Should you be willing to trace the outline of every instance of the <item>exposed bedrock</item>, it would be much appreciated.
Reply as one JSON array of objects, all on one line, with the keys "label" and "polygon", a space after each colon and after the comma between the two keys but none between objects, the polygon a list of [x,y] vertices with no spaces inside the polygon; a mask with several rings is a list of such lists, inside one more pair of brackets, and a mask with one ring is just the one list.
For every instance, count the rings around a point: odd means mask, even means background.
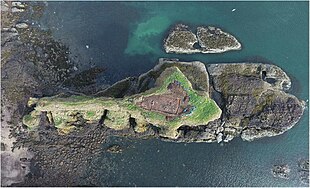
[{"label": "exposed bedrock", "polygon": [[[291,82],[289,78],[283,70],[274,65],[255,63],[257,64],[247,63],[239,63],[235,64],[211,64],[207,66],[215,90],[222,94],[225,105],[222,110],[226,112],[226,117],[222,119],[224,122],[224,127],[238,129],[237,133],[240,134],[243,140],[251,141],[257,138],[275,136],[283,133],[293,127],[298,121],[302,115],[305,106],[304,102],[299,100],[294,96],[285,92],[290,88]],[[231,124],[226,122],[235,122]]]}]

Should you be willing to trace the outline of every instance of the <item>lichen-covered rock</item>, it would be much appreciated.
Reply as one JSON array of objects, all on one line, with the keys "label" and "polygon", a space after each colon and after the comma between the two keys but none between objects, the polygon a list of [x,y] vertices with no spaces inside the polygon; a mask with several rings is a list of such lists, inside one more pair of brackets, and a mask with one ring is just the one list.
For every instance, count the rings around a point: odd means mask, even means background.
[{"label": "lichen-covered rock", "polygon": [[291,95],[285,93],[281,91],[266,91],[261,97],[259,101],[259,105],[255,107],[260,109],[257,109],[249,119],[246,129],[241,133],[241,138],[249,141],[258,138],[269,136],[273,136],[281,134],[286,131],[293,127],[298,121],[303,113],[304,105],[295,97]]},{"label": "lichen-covered rock", "polygon": [[239,50],[241,49],[241,45],[237,39],[229,33],[223,32],[220,28],[216,28],[211,26],[206,26],[208,27],[198,27],[197,30],[197,36],[201,50],[202,53],[221,53],[226,51],[235,50]]},{"label": "lichen-covered rock", "polygon": [[200,50],[194,48],[194,44],[198,42],[197,38],[195,34],[189,30],[188,26],[181,24],[179,24],[175,26],[175,27],[170,33],[168,37],[165,40],[164,48],[167,53],[183,53],[188,54],[200,52]]},{"label": "lichen-covered rock", "polygon": [[235,122],[233,128],[236,128],[235,136],[241,134],[241,138],[244,140],[251,141],[258,138],[274,136],[281,134],[293,127],[302,115],[305,107],[304,102],[299,100],[294,96],[284,92],[290,88],[291,82],[285,72],[275,65],[246,63],[232,64],[212,64],[208,65],[208,71],[213,84],[214,89],[222,95],[223,98],[219,101],[225,103],[221,106],[225,112],[225,127],[230,127],[232,124],[228,122]]}]

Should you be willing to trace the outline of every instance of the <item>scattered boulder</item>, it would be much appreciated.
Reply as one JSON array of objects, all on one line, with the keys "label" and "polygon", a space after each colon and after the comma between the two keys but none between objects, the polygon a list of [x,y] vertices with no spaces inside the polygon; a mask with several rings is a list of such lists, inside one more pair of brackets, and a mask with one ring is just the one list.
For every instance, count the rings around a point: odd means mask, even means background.
[{"label": "scattered boulder", "polygon": [[12,2],[12,7],[20,8],[21,9],[25,8],[25,5],[21,2]]},{"label": "scattered boulder", "polygon": [[19,23],[15,25],[16,28],[21,29],[27,29],[29,27],[27,23]]},{"label": "scattered boulder", "polygon": [[223,134],[221,133],[219,133],[216,138],[217,142],[218,143],[222,142],[223,138]]},{"label": "scattered boulder", "polygon": [[107,152],[112,153],[122,153],[123,152],[123,148],[119,145],[113,145],[109,146],[106,150]]},{"label": "scattered boulder", "polygon": [[13,7],[11,9],[12,14],[13,13],[18,13],[26,11],[25,10],[21,8]]}]

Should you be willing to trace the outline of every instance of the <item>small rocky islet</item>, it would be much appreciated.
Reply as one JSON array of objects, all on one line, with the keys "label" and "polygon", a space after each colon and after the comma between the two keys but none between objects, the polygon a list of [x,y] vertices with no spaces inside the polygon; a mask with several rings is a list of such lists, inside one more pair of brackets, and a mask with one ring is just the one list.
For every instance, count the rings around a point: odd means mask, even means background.
[{"label": "small rocky islet", "polygon": [[[106,152],[116,156],[127,150],[124,146],[107,143],[107,138],[115,136],[141,138],[158,138],[165,141],[178,142],[211,142],[226,143],[239,136],[246,141],[282,134],[294,126],[300,120],[305,108],[305,102],[288,93],[291,83],[290,79],[280,67],[269,64],[247,62],[237,63],[207,64],[198,61],[184,62],[177,59],[159,59],[158,65],[148,72],[137,77],[131,77],[120,81],[111,86],[94,87],[95,75],[105,71],[101,66],[78,72],[69,56],[69,48],[52,38],[51,33],[41,30],[36,20],[43,14],[44,3],[12,2],[1,1],[1,14],[2,18],[1,37],[2,98],[1,153],[2,163],[8,164],[2,170],[2,185],[29,186],[58,186],[101,185],[95,172],[84,173],[94,157]],[[219,28],[208,26],[198,26],[196,34],[183,24],[177,24],[170,32],[164,41],[164,48],[167,53],[220,53],[232,50],[241,50],[241,44],[235,37]],[[300,180],[305,184],[309,184],[309,161],[299,161]],[[289,178],[289,166],[280,164],[273,167],[273,176]],[[101,167],[110,170],[110,166],[106,164]],[[101,145],[107,145],[104,150]]]},{"label": "small rocky islet", "polygon": [[241,44],[235,37],[219,28],[212,26],[200,26],[195,29],[197,30],[196,35],[186,24],[178,24],[172,28],[168,36],[164,40],[164,48],[166,53],[188,54],[199,53],[222,53],[227,51],[236,50],[241,50]]}]

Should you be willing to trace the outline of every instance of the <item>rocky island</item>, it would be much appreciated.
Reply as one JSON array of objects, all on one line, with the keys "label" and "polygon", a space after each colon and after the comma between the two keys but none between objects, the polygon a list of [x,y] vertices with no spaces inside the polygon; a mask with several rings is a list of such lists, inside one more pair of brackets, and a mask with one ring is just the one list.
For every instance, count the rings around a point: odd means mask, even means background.
[{"label": "rocky island", "polygon": [[187,25],[181,24],[177,24],[170,32],[166,39],[164,41],[164,48],[167,53],[189,54],[196,53],[221,53],[232,50],[240,50],[241,46],[240,42],[232,35],[223,31],[219,28],[211,26],[203,26],[197,27],[197,33],[195,34],[191,31]]},{"label": "rocky island", "polygon": [[131,129],[137,133],[144,133],[152,127],[156,129],[154,134],[166,140],[192,142],[227,142],[238,136],[244,140],[251,141],[257,138],[279,135],[291,128],[300,118],[303,113],[305,106],[304,102],[285,92],[290,88],[291,83],[289,77],[277,66],[266,64],[237,63],[233,64],[211,64],[206,66],[200,62],[181,62],[176,59],[160,59],[158,65],[153,69],[137,78],[128,78],[117,83],[93,96],[62,96],[46,97],[38,99],[32,98],[28,101],[29,106],[35,109],[23,117],[23,123],[33,130],[39,128],[42,118],[46,119],[49,126],[56,127],[60,133],[65,134],[86,124],[101,124],[113,130],[124,130]]}]

